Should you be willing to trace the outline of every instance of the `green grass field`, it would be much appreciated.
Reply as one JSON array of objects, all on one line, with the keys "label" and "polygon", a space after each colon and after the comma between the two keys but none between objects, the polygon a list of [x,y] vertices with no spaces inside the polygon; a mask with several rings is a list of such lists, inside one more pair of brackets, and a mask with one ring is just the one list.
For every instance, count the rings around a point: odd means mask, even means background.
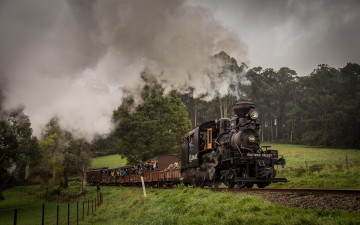
[{"label": "green grass field", "polygon": [[148,189],[146,199],[142,195],[142,190],[133,188],[125,187],[116,188],[110,187],[103,187],[104,197],[104,204],[94,216],[87,219],[83,224],[355,224],[360,221],[360,214],[351,213],[342,211],[325,210],[308,210],[292,208],[288,208],[265,201],[260,197],[244,194],[220,193],[215,193],[208,190],[189,188],[182,185],[172,190],[166,190]]},{"label": "green grass field", "polygon": [[[360,189],[360,150],[331,149],[323,148],[317,148],[299,145],[277,144],[272,144],[272,149],[278,149],[280,155],[283,155],[286,160],[286,164],[284,168],[278,167],[278,177],[286,177],[291,182],[287,183],[272,184],[268,187],[282,187],[305,188],[317,188],[340,189]],[[348,160],[346,164],[346,156]]]},{"label": "green grass field", "polygon": [[[45,224],[56,224],[56,214],[57,206],[59,206],[59,224],[67,224],[68,203],[60,201],[65,197],[81,193],[81,186],[77,183],[72,185],[66,190],[62,190],[62,194],[56,198],[54,198],[50,201],[44,198],[44,190],[40,185],[24,186],[20,186],[8,189],[4,191],[5,200],[0,201],[0,225],[14,224],[14,209],[18,208],[17,219],[18,217],[17,224],[23,224],[30,225],[41,224],[42,216],[42,204],[45,204]],[[71,201],[70,202],[70,224],[76,224],[77,200],[79,203],[79,218],[82,218],[82,206],[84,200],[85,206],[85,218],[87,215],[87,205],[88,199],[90,204],[90,215],[91,213],[91,200],[95,201],[96,195],[96,187],[87,187],[87,194]]]},{"label": "green grass field", "polygon": [[[104,195],[104,203],[93,216],[86,217],[80,224],[358,224],[360,220],[360,213],[350,213],[341,211],[325,210],[307,210],[283,207],[266,201],[259,197],[244,194],[214,193],[207,190],[188,188],[181,186],[172,190],[147,189],[148,198],[143,198],[141,189],[125,187],[100,187]],[[316,148],[296,145],[273,144],[271,149],[279,149],[279,155],[283,155],[287,162],[284,168],[278,167],[278,177],[286,177],[290,182],[270,185],[270,187],[360,189],[360,150],[352,150]],[[80,193],[81,189],[77,182],[73,182],[69,189],[50,201],[44,198],[44,190],[40,185],[16,187],[4,191],[5,200],[0,202],[0,224],[13,224],[14,208],[18,208],[18,224],[41,224],[41,204],[46,203],[45,212],[45,224],[55,224],[56,214],[56,206],[60,205],[60,224],[67,224],[67,203],[62,203],[60,199]],[[126,165],[127,161],[118,155],[93,158],[90,168],[111,167],[117,167]],[[80,218],[82,210],[82,202],[96,197],[96,187],[88,187],[88,193],[78,199],[71,202],[71,224],[76,224],[76,200],[80,205]],[[346,155],[348,159],[346,164]]]},{"label": "green grass field", "polygon": [[[202,189],[187,187],[180,185],[174,189],[166,190],[147,188],[147,198],[143,197],[142,188],[102,186],[101,191],[104,197],[104,202],[92,216],[90,204],[90,215],[87,217],[87,207],[85,203],[85,220],[82,220],[82,202],[96,197],[96,187],[88,187],[89,193],[71,202],[70,219],[70,224],[76,224],[76,201],[79,201],[79,224],[204,224],[357,224],[360,220],[360,214],[333,210],[317,210],[290,208],[271,203],[259,197],[246,194],[220,193]],[[38,186],[29,186],[27,187],[17,187],[5,191],[6,200],[0,202],[0,225],[13,224],[13,208],[18,208],[18,224],[41,224],[41,204],[45,202],[45,224],[56,224],[56,206],[60,205],[60,224],[67,224],[67,204],[56,201],[46,202],[36,192],[41,191]],[[72,192],[81,187],[71,186]]]},{"label": "green grass field", "polygon": [[126,165],[127,163],[127,162],[126,158],[121,158],[121,156],[117,154],[113,155],[105,156],[93,158],[90,165],[90,168],[101,168],[103,167],[114,168]]}]

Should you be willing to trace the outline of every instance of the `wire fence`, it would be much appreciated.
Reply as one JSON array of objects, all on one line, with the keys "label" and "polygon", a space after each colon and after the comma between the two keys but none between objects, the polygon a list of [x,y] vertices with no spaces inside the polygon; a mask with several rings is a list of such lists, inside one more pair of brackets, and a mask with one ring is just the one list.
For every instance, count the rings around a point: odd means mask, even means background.
[{"label": "wire fence", "polygon": [[41,204],[42,203],[29,206],[25,206],[13,208],[6,208],[0,209],[0,224],[3,225],[12,224],[16,225],[23,224],[29,225],[36,224],[54,224],[58,225],[73,224],[78,224],[87,217],[93,214],[99,207],[103,202],[103,197],[100,191],[95,198],[79,201],[75,201],[64,203],[54,203],[50,202]]}]

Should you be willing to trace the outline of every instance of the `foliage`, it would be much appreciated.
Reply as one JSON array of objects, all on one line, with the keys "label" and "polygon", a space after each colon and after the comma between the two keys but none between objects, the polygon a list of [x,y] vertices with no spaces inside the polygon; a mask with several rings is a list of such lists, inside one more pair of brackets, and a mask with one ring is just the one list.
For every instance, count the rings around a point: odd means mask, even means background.
[{"label": "foliage", "polygon": [[181,89],[177,94],[181,99],[184,104],[185,104],[191,120],[193,128],[205,122],[217,119],[220,117],[230,117],[233,115],[231,107],[238,99],[243,98],[245,94],[243,88],[248,79],[245,76],[245,70],[247,69],[247,65],[243,63],[239,66],[236,60],[223,51],[222,51],[211,58],[211,65],[206,74],[210,81],[210,87],[212,91],[207,93],[195,93],[195,88],[190,85]]},{"label": "foliage", "polygon": [[2,189],[5,188],[10,177],[21,181],[27,178],[25,170],[26,172],[29,166],[36,166],[41,160],[39,147],[37,138],[32,135],[31,123],[28,116],[23,113],[23,108],[6,111],[4,110],[0,111],[0,200],[2,197]]},{"label": "foliage", "polygon": [[[162,90],[156,83],[145,84],[141,91],[143,103],[136,106],[132,98],[124,99],[123,104],[117,108],[113,113],[113,121],[118,124],[113,135],[115,137],[113,144],[116,147],[119,154],[127,157],[128,161],[131,163],[143,161],[155,156],[168,153],[171,154],[180,154],[180,145],[183,135],[191,129],[190,122],[184,105],[174,92],[171,92],[167,95],[163,95]],[[131,111],[135,109],[133,113]]]},{"label": "foliage", "polygon": [[[178,94],[186,106],[194,127],[206,121],[232,116],[231,107],[237,100],[248,99],[254,103],[259,114],[260,132],[261,141],[304,144],[316,146],[353,148],[360,148],[360,92],[360,64],[348,63],[345,67],[337,69],[324,64],[318,66],[310,75],[301,77],[297,76],[296,71],[286,67],[281,68],[277,71],[271,68],[254,67],[245,72],[246,66],[238,66],[236,61],[223,52],[216,55],[213,63],[221,68],[208,74],[212,83],[211,87],[216,96],[213,100],[207,101],[212,93],[195,94],[195,89],[190,86]],[[221,93],[221,84],[226,84],[227,89]]]},{"label": "foliage", "polygon": [[72,136],[72,134],[61,129],[57,118],[52,118],[47,125],[43,133],[41,147],[43,159],[41,168],[42,170],[41,176],[46,186],[46,195],[48,195],[50,190],[54,188],[55,184],[60,184],[56,191],[59,192],[61,187],[68,188],[68,178],[69,174],[82,174],[83,180],[84,180],[86,170],[90,163],[90,150],[89,144],[82,139],[77,139]]}]

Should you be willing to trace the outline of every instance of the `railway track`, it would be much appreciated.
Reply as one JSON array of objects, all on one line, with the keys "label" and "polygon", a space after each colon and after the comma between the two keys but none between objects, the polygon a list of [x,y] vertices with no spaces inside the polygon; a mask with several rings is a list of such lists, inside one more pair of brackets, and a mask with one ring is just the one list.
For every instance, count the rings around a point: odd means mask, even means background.
[{"label": "railway track", "polygon": [[[210,190],[216,192],[224,192],[245,193],[289,193],[308,194],[328,194],[345,195],[360,196],[360,190],[354,189],[312,189],[292,188],[203,188],[201,189]],[[160,189],[172,189],[172,187],[160,187]]]},{"label": "railway track", "polygon": [[211,190],[215,192],[222,192],[226,191],[231,192],[244,192],[242,193],[251,192],[265,192],[286,193],[290,193],[309,194],[328,194],[349,195],[360,195],[360,190],[356,190],[336,189],[309,189],[289,188],[241,188],[243,189],[237,188],[209,188],[209,190]]}]

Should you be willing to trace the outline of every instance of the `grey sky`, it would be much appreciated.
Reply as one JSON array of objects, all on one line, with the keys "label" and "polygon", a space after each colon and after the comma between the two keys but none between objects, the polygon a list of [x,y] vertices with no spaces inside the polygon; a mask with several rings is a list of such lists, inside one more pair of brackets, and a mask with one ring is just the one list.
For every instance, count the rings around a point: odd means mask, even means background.
[{"label": "grey sky", "polygon": [[320,64],[325,63],[336,68],[345,66],[347,62],[360,63],[360,1],[356,0],[264,0],[225,0],[221,1],[211,0],[197,0],[195,1],[188,1],[193,5],[200,5],[210,9],[216,19],[228,28],[236,32],[244,43],[248,46],[248,55],[251,67],[256,66],[269,67],[277,69],[284,66],[289,67],[297,71],[299,75],[307,75]]},{"label": "grey sky", "polygon": [[[140,72],[146,69],[168,81],[169,88],[175,88],[185,84],[191,84],[198,93],[207,91],[211,93],[209,77],[205,74],[211,70],[216,71],[216,65],[209,66],[209,57],[223,50],[240,62],[246,62],[250,67],[259,66],[277,69],[284,66],[294,69],[301,75],[309,74],[319,64],[326,63],[335,67],[342,67],[348,62],[360,63],[359,31],[359,1],[315,0],[311,1],[269,0],[264,1],[254,0],[241,1],[229,0],[218,1],[212,0],[183,1],[179,0],[51,0],[0,0],[0,82],[5,98],[5,108],[11,108],[21,105],[25,105],[25,113],[29,115],[35,133],[39,134],[51,117],[58,116],[63,127],[76,134],[90,139],[97,134],[107,134],[111,129],[111,112],[120,105],[124,88],[135,88],[139,83]],[[226,92],[230,78],[219,85]]]}]

